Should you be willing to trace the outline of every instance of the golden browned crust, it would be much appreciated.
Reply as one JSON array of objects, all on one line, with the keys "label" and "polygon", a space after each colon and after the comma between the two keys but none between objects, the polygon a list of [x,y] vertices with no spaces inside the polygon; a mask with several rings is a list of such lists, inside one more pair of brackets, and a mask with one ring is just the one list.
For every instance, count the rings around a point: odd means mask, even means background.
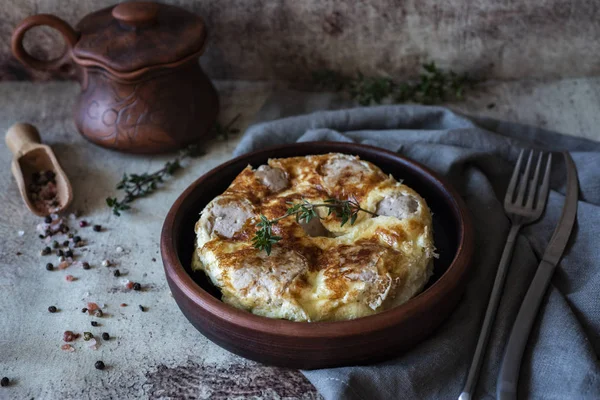
[{"label": "golden browned crust", "polygon": [[[284,171],[290,184],[278,192],[273,192],[258,178],[251,166],[243,170],[224,193],[216,198],[204,209],[196,226],[197,249],[193,267],[204,271],[221,291],[225,302],[260,315],[302,321],[351,319],[375,313],[406,301],[420,291],[430,277],[434,252],[430,211],[425,202],[415,191],[386,175],[377,167],[356,157],[338,154],[322,155],[269,160],[269,166]],[[419,206],[409,217],[401,219],[389,216],[374,217],[361,211],[354,225],[347,224],[342,227],[335,215],[327,216],[325,210],[319,209],[322,224],[329,232],[328,236],[310,237],[292,216],[273,226],[273,232],[283,238],[274,247],[270,256],[252,247],[251,240],[255,233],[259,214],[271,219],[284,215],[290,203],[305,200],[319,203],[331,197],[344,200],[353,197],[366,209],[375,212],[379,202],[387,196],[398,193],[413,197]],[[249,219],[230,238],[211,231],[214,217],[211,213],[215,202],[251,209],[253,217]]]}]

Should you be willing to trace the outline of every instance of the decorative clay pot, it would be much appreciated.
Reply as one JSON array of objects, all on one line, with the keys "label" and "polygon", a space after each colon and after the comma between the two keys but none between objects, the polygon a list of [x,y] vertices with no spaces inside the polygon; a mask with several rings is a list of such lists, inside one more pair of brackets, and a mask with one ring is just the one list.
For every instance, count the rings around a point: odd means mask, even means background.
[{"label": "decorative clay pot", "polygon": [[[205,25],[200,17],[178,7],[150,2],[129,2],[95,12],[84,17],[74,29],[67,23],[54,15],[40,14],[26,18],[16,28],[12,37],[12,50],[16,58],[28,67],[45,70],[60,69],[72,60],[77,67],[82,89],[75,107],[75,122],[81,134],[90,141],[104,147],[132,153],[159,153],[175,150],[208,137],[218,111],[218,98],[214,88],[199,66],[198,57],[203,53],[206,36]],[[44,61],[33,58],[23,48],[23,38],[28,29],[45,24],[59,31],[66,42],[66,51],[57,59]]]}]

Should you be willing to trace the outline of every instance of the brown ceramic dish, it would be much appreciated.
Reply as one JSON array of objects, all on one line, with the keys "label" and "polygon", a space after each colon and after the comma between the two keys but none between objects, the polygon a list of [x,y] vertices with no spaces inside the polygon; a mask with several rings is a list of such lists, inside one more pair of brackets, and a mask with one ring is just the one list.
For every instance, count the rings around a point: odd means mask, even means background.
[{"label": "brown ceramic dish", "polygon": [[[168,283],[175,299],[183,313],[198,330],[215,343],[241,356],[269,364],[308,369],[368,363],[396,356],[429,336],[455,308],[463,292],[473,250],[473,234],[471,222],[465,205],[455,190],[430,170],[415,162],[383,149],[363,145],[335,142],[315,142],[279,146],[250,153],[234,159],[212,170],[193,183],[176,201],[167,215],[161,234],[161,253]],[[425,198],[434,214],[435,243],[441,256],[435,262],[434,275],[423,292],[403,305],[375,315],[349,321],[305,323],[265,318],[232,307],[219,300],[219,293],[201,273],[193,273],[190,268],[191,255],[194,249],[194,225],[206,204],[225,190],[242,169],[248,165],[258,166],[270,159],[323,153],[338,152],[357,156],[371,162],[413,188]]]},{"label": "brown ceramic dish", "polygon": [[[204,51],[207,34],[206,27],[201,17],[175,6],[151,2],[126,2],[86,15],[74,28],[54,15],[42,14],[31,16],[19,23],[12,36],[12,51],[16,58],[29,68],[49,71],[65,69],[72,63],[76,66],[82,90],[75,105],[74,115],[77,128],[86,139],[103,147],[133,153],[159,153],[171,151],[208,138],[218,111],[218,100],[216,91],[200,67],[197,59]],[[27,31],[37,26],[47,26],[57,30],[64,37],[65,52],[57,59],[46,61],[35,59],[24,49],[23,40]]]}]

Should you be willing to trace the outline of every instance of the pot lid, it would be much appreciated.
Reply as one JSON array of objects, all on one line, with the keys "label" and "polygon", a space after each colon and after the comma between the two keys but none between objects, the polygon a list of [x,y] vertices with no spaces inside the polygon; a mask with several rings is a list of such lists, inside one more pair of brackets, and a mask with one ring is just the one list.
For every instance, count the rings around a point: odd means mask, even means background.
[{"label": "pot lid", "polygon": [[203,48],[206,36],[205,24],[200,17],[179,7],[150,2],[127,2],[92,13],[84,17],[75,28],[81,35],[73,50],[73,57],[77,63],[87,66],[93,65],[102,67],[116,74],[136,71],[145,68],[171,64],[199,53]]}]

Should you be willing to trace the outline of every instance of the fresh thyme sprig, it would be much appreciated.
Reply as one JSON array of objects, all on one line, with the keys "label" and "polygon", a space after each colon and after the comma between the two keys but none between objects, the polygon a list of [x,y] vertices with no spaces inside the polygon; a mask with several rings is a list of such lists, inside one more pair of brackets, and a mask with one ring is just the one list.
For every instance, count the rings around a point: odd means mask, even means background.
[{"label": "fresh thyme sprig", "polygon": [[410,102],[424,104],[438,104],[446,101],[462,99],[467,88],[473,85],[474,81],[465,75],[459,75],[452,71],[445,72],[436,67],[434,62],[423,64],[423,71],[420,75],[418,80],[398,83],[387,77],[367,77],[359,72],[355,78],[344,76],[334,71],[328,70],[317,71],[313,73],[313,81],[322,88],[337,91],[345,91],[362,105],[380,104],[387,99],[395,103],[405,103]]},{"label": "fresh thyme sprig", "polygon": [[[168,176],[172,176],[175,172],[183,168],[182,163],[184,159],[198,156],[203,154],[201,150],[197,144],[192,144],[181,151],[177,157],[172,161],[166,162],[162,168],[152,173],[130,174],[125,173],[120,181],[116,184],[116,189],[125,191],[125,195],[121,200],[116,197],[110,197],[106,198],[106,205],[111,208],[114,215],[120,216],[122,211],[126,211],[131,209],[130,203],[137,199],[148,195],[156,191]],[[225,127],[217,122],[213,128],[213,135],[220,136],[227,140],[229,135],[237,133],[240,130],[232,127],[241,115],[237,114]]]},{"label": "fresh thyme sprig", "polygon": [[270,220],[263,215],[260,215],[260,221],[256,225],[257,229],[255,235],[252,240],[254,247],[270,255],[272,249],[272,245],[283,239],[273,234],[272,227],[281,220],[290,216],[294,216],[297,222],[309,223],[314,218],[321,218],[316,210],[319,207],[328,209],[328,216],[333,213],[336,217],[340,218],[342,228],[348,221],[352,225],[355,223],[360,211],[376,216],[377,214],[365,209],[361,208],[359,203],[354,197],[347,200],[342,200],[331,198],[324,201],[324,203],[311,203],[304,199],[299,203],[288,202],[289,207],[284,215]]}]

